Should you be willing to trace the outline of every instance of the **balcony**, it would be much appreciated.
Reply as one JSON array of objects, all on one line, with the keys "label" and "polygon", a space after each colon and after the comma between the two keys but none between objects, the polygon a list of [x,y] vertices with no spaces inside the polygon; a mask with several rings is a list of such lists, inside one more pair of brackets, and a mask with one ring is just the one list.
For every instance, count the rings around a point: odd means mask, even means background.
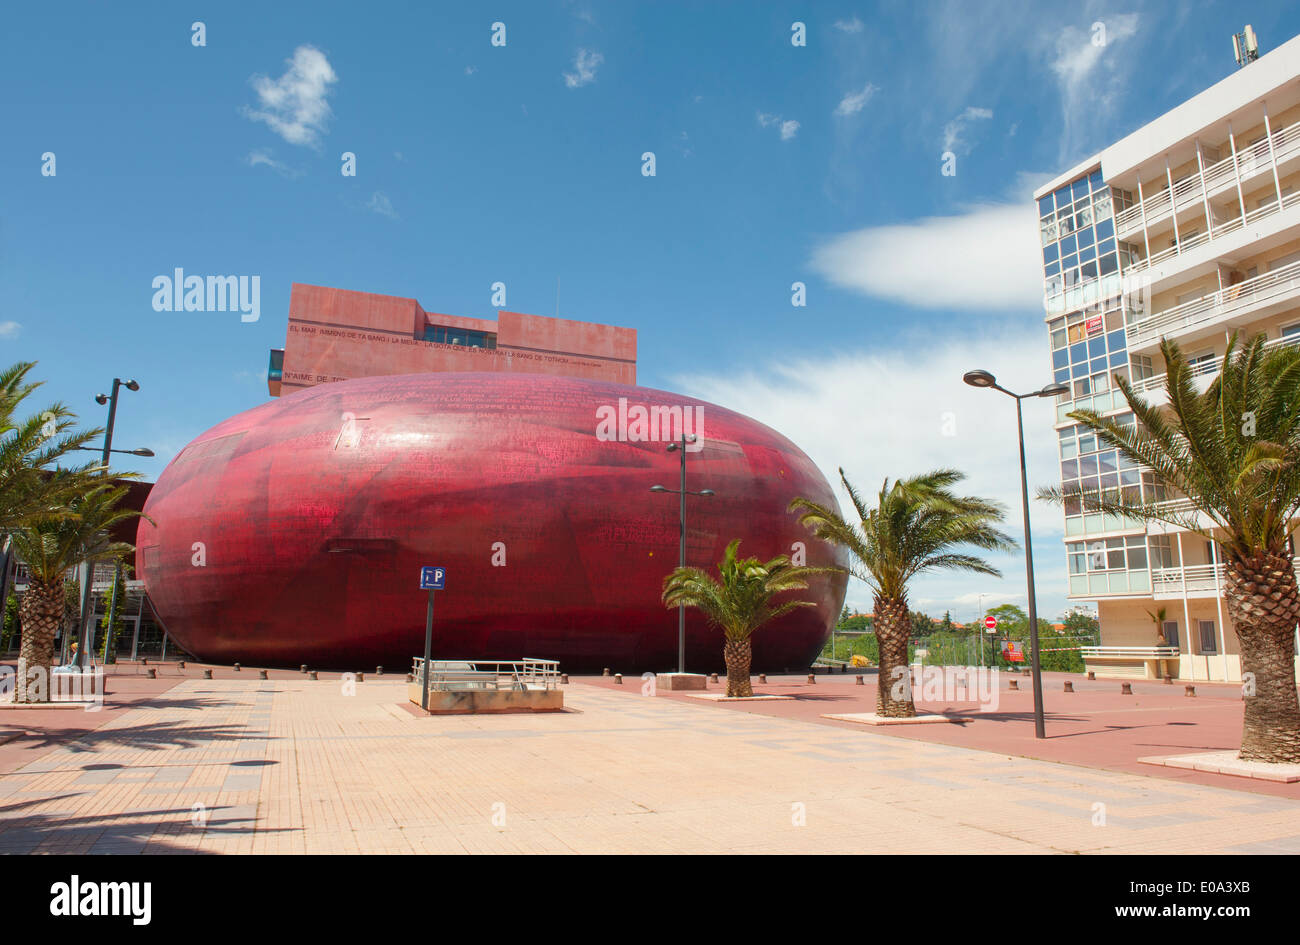
[{"label": "balcony", "polygon": [[1224,565],[1205,564],[1180,567],[1151,569],[1151,585],[1153,599],[1177,599],[1183,596],[1185,588],[1187,597],[1215,597],[1224,580]]},{"label": "balcony", "polygon": [[[1167,373],[1163,372],[1149,377],[1133,381],[1132,386],[1135,392],[1141,394],[1148,402],[1159,405],[1167,402],[1167,392],[1166,387]],[[1201,393],[1207,388],[1210,380],[1221,371],[1224,361],[1224,356],[1218,356],[1211,360],[1202,361],[1192,365],[1191,372],[1196,386]],[[1267,340],[1264,345],[1265,349],[1300,345],[1300,334]]]},{"label": "balcony", "polygon": [[[1272,174],[1269,137],[1175,183],[1172,189],[1166,188],[1115,215],[1116,232],[1122,238],[1131,236],[1141,229],[1145,218],[1147,228],[1169,217],[1172,205],[1180,211],[1202,204],[1206,198],[1213,198],[1235,189],[1238,171],[1243,184],[1265,174]],[[1278,164],[1300,155],[1300,122],[1273,132],[1271,139]],[[1215,235],[1241,227],[1242,222],[1240,216],[1215,227]],[[1170,253],[1162,253],[1152,259],[1154,263]]]},{"label": "balcony", "polygon": [[[1127,340],[1129,349],[1139,349],[1157,342],[1162,337],[1175,336],[1191,330],[1247,315],[1264,307],[1300,298],[1300,261],[1286,265],[1211,294],[1154,314],[1133,323],[1127,327]],[[1300,191],[1290,197],[1300,205]]]}]

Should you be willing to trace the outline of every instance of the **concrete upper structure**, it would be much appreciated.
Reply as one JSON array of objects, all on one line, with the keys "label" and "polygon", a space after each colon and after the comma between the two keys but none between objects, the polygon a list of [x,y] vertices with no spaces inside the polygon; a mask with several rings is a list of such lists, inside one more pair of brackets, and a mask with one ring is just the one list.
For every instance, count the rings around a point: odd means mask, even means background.
[{"label": "concrete upper structure", "polygon": [[373,376],[439,372],[493,372],[550,374],[629,384],[636,383],[636,329],[502,311],[495,320],[429,313],[414,299],[294,283],[292,290],[285,348],[272,351],[267,385],[272,396],[334,381]]}]

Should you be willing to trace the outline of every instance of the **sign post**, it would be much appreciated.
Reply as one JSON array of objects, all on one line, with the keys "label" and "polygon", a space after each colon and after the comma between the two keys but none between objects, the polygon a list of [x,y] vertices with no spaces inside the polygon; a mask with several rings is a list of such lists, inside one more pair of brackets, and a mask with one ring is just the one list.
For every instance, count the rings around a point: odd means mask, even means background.
[{"label": "sign post", "polygon": [[432,624],[434,609],[434,596],[436,591],[445,588],[445,569],[441,567],[426,566],[421,568],[420,589],[428,591],[424,655],[422,667],[422,695],[421,706],[424,711],[428,711],[432,631]]}]

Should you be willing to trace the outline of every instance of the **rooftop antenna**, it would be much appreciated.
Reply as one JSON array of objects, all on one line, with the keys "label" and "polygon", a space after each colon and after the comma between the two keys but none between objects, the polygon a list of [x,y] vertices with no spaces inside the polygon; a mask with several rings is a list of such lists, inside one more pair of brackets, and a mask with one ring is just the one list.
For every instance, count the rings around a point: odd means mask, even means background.
[{"label": "rooftop antenna", "polygon": [[1233,35],[1234,56],[1239,68],[1245,66],[1259,58],[1259,50],[1257,37],[1251,25],[1247,24],[1244,28],[1243,32]]}]

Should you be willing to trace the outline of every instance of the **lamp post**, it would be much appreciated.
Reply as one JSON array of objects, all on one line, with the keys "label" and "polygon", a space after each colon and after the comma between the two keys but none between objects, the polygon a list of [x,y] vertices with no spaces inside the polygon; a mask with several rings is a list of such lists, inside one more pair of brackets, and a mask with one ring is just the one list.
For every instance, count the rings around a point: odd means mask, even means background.
[{"label": "lamp post", "polygon": [[1033,397],[1051,397],[1066,393],[1070,390],[1065,384],[1054,384],[1026,394],[1016,394],[1000,386],[992,373],[982,370],[972,370],[963,375],[965,384],[979,388],[992,388],[1012,397],[1016,403],[1022,495],[1022,507],[1025,541],[1028,606],[1028,617],[1030,625],[1032,679],[1034,698],[1035,736],[1040,739],[1045,738],[1045,729],[1032,550],[1032,546],[1021,400]]},{"label": "lamp post", "polygon": [[[139,391],[140,386],[134,379],[124,380],[114,377],[110,395],[98,394],[94,400],[101,405],[109,404],[109,412],[101,455],[102,475],[107,475],[110,455],[115,452],[143,456],[154,456],[153,451],[144,448],[133,450],[112,450],[112,442],[119,391],[123,387],[133,392]],[[84,585],[82,589],[80,646],[78,651],[77,664],[84,671],[89,652],[93,645],[93,615],[89,613],[94,573],[94,563],[87,560]],[[88,447],[79,447],[91,451],[95,451]],[[110,629],[112,617],[110,613]]]},{"label": "lamp post", "polygon": [[[666,447],[668,452],[680,452],[680,490],[670,490],[661,485],[654,485],[649,490],[653,492],[679,494],[679,567],[685,567],[685,496],[690,495],[709,497],[715,495],[714,490],[706,489],[696,492],[686,490],[686,448],[688,444],[696,442],[697,438],[694,434],[683,433],[679,441],[671,443]],[[685,674],[685,603],[679,603],[678,626],[678,673]]]}]

